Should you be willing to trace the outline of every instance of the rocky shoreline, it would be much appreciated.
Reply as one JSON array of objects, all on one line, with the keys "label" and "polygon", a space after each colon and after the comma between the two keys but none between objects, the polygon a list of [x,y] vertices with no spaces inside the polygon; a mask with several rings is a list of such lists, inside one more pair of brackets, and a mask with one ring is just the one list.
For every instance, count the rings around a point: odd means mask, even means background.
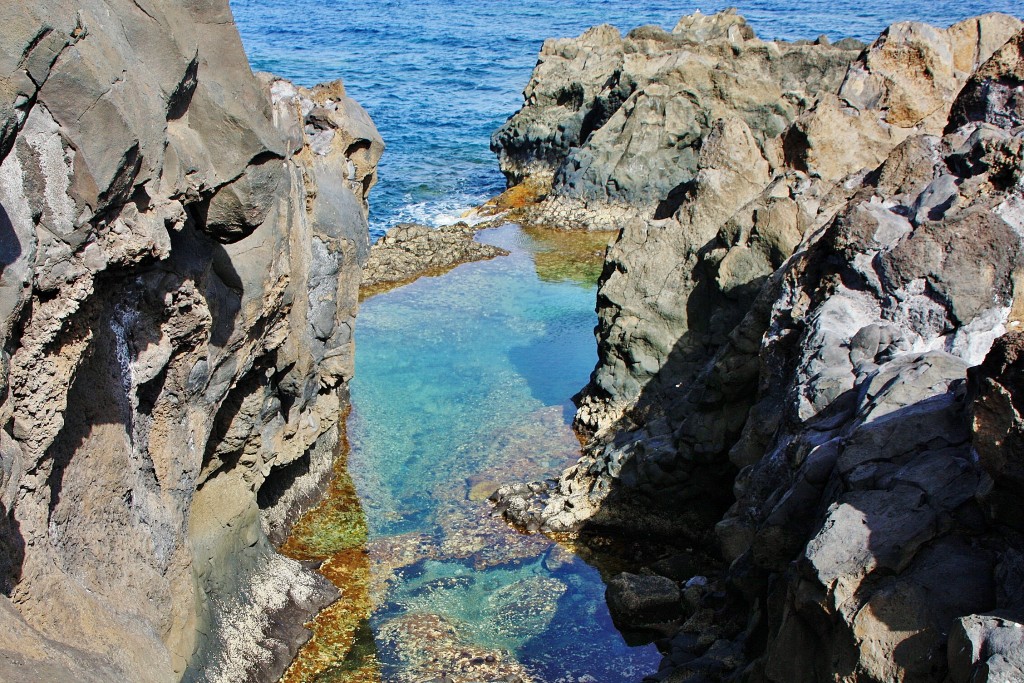
[{"label": "rocky shoreline", "polygon": [[509,182],[530,182],[539,203],[517,209],[525,221],[618,231],[598,287],[598,366],[579,400],[576,426],[589,437],[583,458],[554,481],[504,486],[494,497],[499,510],[520,527],[558,532],[624,531],[715,551],[727,568],[704,577],[625,576],[609,584],[609,601],[626,621],[642,624],[673,614],[673,633],[660,642],[666,659],[655,681],[998,681],[1024,678],[1021,516],[1008,491],[1020,489],[1019,417],[1014,410],[1024,203],[1024,24],[1012,16],[986,15],[942,29],[910,22],[893,25],[869,46],[763,42],[735,12],[683,18],[672,34],[646,26],[624,37],[601,26],[576,39],[546,42],[519,112],[494,135],[493,143]]},{"label": "rocky shoreline", "polygon": [[[528,530],[580,534],[624,532],[659,549],[640,570],[611,577],[607,598],[620,627],[657,633],[665,663],[648,681],[816,682],[821,680],[974,683],[1024,679],[1024,426],[1020,394],[1024,389],[1024,24],[1013,16],[985,15],[942,30],[914,22],[893,25],[871,44],[761,41],[736,12],[684,17],[672,32],[645,26],[624,36],[609,26],[545,44],[521,109],[492,139],[512,189],[482,210],[524,223],[616,232],[598,284],[598,367],[580,397],[575,426],[588,439],[582,459],[554,480],[502,487],[493,500],[511,522]],[[339,595],[312,563],[370,581],[353,485],[340,476],[324,505],[354,525],[327,553],[313,530],[284,556],[275,549],[323,494],[340,453],[359,297],[502,252],[472,239],[479,226],[400,226],[370,249],[366,204],[384,146],[371,120],[338,82],[306,89],[249,68],[226,0],[199,3],[36,0],[10,8],[0,46],[0,336],[0,646],[0,680],[276,681],[310,634],[301,624]],[[459,642],[447,621],[394,620],[385,636],[423,678],[462,668],[468,675],[529,679],[526,669]],[[370,604],[365,585],[348,619],[309,650],[355,641]],[[538,276],[587,280],[591,270],[583,257],[577,267],[538,265]],[[427,661],[410,646],[417,638],[436,641],[444,661]],[[449,519],[476,534],[479,519]]]},{"label": "rocky shoreline", "polygon": [[474,237],[482,227],[469,225],[465,222],[447,226],[435,227],[413,224],[396,224],[371,247],[368,259],[364,267],[360,295],[362,299],[412,282],[421,277],[441,275],[461,264],[508,255],[508,251],[495,246],[475,241]]}]

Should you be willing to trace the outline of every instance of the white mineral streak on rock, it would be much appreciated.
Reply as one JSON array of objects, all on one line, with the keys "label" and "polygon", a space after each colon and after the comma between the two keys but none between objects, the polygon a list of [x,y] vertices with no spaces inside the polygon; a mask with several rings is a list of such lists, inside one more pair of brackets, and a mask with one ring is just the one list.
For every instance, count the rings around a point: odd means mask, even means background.
[{"label": "white mineral streak on rock", "polygon": [[300,563],[277,554],[270,554],[252,573],[249,584],[243,587],[238,594],[219,607],[223,620],[219,625],[217,654],[209,664],[204,677],[211,683],[232,683],[250,676],[253,669],[265,668],[272,663],[274,655],[263,642],[262,635],[270,630],[270,617],[284,610],[291,603],[306,603],[313,599],[320,587]]}]

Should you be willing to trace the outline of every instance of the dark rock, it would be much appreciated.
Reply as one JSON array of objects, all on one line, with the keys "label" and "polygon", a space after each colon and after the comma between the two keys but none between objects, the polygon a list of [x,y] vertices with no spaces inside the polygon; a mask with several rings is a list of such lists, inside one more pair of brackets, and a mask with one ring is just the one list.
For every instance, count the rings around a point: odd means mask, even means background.
[{"label": "dark rock", "polygon": [[981,494],[984,506],[992,519],[1024,531],[1024,503],[1020,495],[1024,481],[1024,425],[1021,418],[1024,410],[1024,333],[1014,332],[1001,337],[995,344],[982,365],[970,371],[970,381],[973,446],[979,464],[986,474],[988,482]]},{"label": "dark rock", "polygon": [[1018,34],[995,53],[992,59],[974,73],[956,98],[947,127],[947,133],[970,123],[989,123],[1005,129],[1011,129],[1024,125],[1024,92],[1020,89],[1024,82],[1024,34]]},{"label": "dark rock", "polygon": [[959,619],[950,634],[949,643],[949,682],[954,683],[991,683],[1024,680],[1024,625],[1019,614],[991,614],[987,615],[972,615]]},{"label": "dark rock", "polygon": [[[537,215],[591,226],[604,222],[621,226],[599,286],[599,364],[581,398],[576,425],[592,436],[581,459],[538,496],[508,487],[497,494],[509,517],[558,531],[595,527],[659,533],[689,546],[714,532],[730,567],[705,594],[684,597],[694,611],[682,627],[709,647],[716,641],[738,645],[726,658],[695,650],[664,666],[658,680],[739,673],[753,680],[800,683],[824,680],[879,681],[991,680],[989,670],[1016,681],[1012,624],[983,621],[998,610],[1019,610],[1022,546],[1020,389],[1021,307],[1024,135],[1018,121],[1022,22],[1004,15],[987,15],[940,30],[910,22],[893,25],[847,67],[834,89],[822,87],[778,133],[748,112],[734,112],[697,135],[700,156],[672,161],[688,171],[657,212],[635,211],[646,199],[628,194],[642,173],[593,191],[587,185],[602,169],[601,149],[622,150],[614,140],[641,120],[669,130],[641,108],[645,82],[587,142],[565,155]],[[706,40],[711,51],[719,40],[736,51],[736,70],[753,41],[734,18],[722,17],[723,29]],[[621,41],[628,55],[663,55],[675,44],[645,29]],[[523,121],[545,109],[544,103],[526,103]],[[557,78],[547,64],[534,78]],[[634,212],[607,209],[612,198]]]},{"label": "dark rock", "polygon": [[614,621],[621,628],[638,628],[672,621],[682,616],[681,599],[680,590],[676,582],[665,577],[620,573],[607,582],[606,598]]}]

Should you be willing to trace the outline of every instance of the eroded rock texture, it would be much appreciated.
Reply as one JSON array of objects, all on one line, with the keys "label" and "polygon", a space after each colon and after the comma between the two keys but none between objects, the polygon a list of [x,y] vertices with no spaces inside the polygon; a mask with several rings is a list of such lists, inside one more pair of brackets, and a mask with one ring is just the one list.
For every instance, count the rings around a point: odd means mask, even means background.
[{"label": "eroded rock texture", "polygon": [[[992,681],[1021,679],[1019,644],[1023,566],[1020,526],[1019,362],[1024,221],[1024,133],[1017,115],[1024,36],[1016,19],[991,14],[941,31],[917,24],[894,25],[849,66],[839,88],[802,112],[781,136],[783,164],[772,158],[747,121],[729,115],[716,120],[701,144],[698,177],[671,219],[627,221],[609,253],[598,296],[600,361],[578,418],[596,432],[580,461],[552,483],[506,486],[496,497],[505,514],[523,526],[557,531],[608,526],[657,534],[690,544],[715,544],[728,567],[698,599],[687,598],[688,615],[656,680],[839,681]],[[716,19],[735,34],[743,24],[727,14]]]},{"label": "eroded rock texture", "polygon": [[838,89],[847,66],[862,46],[856,43],[833,46],[759,41],[740,16],[728,12],[710,17],[686,17],[670,34],[655,26],[639,27],[623,38],[616,28],[606,25],[593,28],[577,39],[546,40],[524,98],[524,107],[492,136],[492,146],[510,183],[542,179],[552,186],[547,200],[533,210],[529,220],[566,227],[616,229],[632,218],[670,217],[687,195],[708,159],[702,160],[702,142],[724,116],[741,123],[755,148],[774,159],[782,155],[778,137],[820,94]]},{"label": "eroded rock texture", "polygon": [[422,276],[440,274],[464,263],[489,259],[510,253],[501,248],[474,240],[477,229],[467,223],[461,222],[450,226],[433,227],[415,224],[397,224],[372,246],[363,271],[362,296],[366,297],[410,282]]},{"label": "eroded rock texture", "polygon": [[304,636],[300,627],[274,630],[278,615],[293,625],[334,596],[321,578],[273,551],[267,535],[279,535],[329,470],[347,381],[352,371],[352,328],[362,261],[368,251],[366,200],[383,146],[368,115],[336,83],[309,91],[250,71],[226,0],[179,3],[156,0],[5,3],[0,44],[0,336],[4,341],[0,378],[0,624],[0,678],[7,680],[233,680],[276,677]]}]

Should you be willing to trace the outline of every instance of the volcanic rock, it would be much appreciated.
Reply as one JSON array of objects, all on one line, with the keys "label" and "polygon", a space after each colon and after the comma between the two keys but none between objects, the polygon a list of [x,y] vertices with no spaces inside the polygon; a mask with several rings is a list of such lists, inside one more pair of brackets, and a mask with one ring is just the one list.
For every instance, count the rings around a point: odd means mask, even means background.
[{"label": "volcanic rock", "polygon": [[10,5],[0,32],[0,221],[4,270],[0,284],[0,425],[0,621],[11,636],[0,643],[0,678],[7,680],[275,680],[305,636],[303,618],[337,596],[323,578],[275,552],[268,537],[280,538],[329,473],[353,362],[351,334],[360,274],[368,249],[366,202],[383,145],[367,114],[336,83],[308,90],[250,71],[226,0],[195,3],[43,0]]}]

